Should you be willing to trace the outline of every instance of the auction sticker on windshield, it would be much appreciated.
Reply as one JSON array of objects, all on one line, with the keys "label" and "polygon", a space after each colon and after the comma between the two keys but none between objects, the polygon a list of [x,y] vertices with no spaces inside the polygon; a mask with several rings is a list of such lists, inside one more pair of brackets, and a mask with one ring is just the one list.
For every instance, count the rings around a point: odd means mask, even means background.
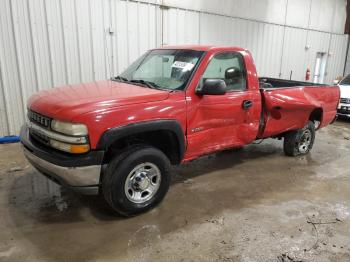
[{"label": "auction sticker on windshield", "polygon": [[172,67],[177,68],[178,68],[188,71],[190,70],[195,66],[191,63],[190,63],[179,61],[174,61],[174,64],[173,62]]}]

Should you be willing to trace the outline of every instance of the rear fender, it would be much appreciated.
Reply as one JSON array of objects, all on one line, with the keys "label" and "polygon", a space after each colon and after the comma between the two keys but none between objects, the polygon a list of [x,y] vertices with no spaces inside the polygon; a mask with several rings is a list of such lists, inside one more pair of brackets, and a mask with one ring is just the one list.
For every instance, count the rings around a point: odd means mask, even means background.
[{"label": "rear fender", "polygon": [[264,126],[263,130],[260,134],[260,137],[269,137],[284,133],[291,130],[295,130],[304,127],[314,111],[319,109],[323,110],[323,103],[307,92],[303,86],[299,88],[290,88],[265,91],[262,92],[264,104]]}]

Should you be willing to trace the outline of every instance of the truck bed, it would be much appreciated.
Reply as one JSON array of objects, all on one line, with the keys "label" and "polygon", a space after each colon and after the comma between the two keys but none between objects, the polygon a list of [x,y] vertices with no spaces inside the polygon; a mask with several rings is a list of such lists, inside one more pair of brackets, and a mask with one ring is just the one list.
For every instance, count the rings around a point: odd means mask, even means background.
[{"label": "truck bed", "polygon": [[263,109],[260,132],[258,138],[264,138],[274,136],[278,136],[286,132],[304,127],[311,117],[319,120],[318,128],[325,126],[332,122],[336,115],[337,107],[339,100],[340,92],[338,87],[305,82],[268,78],[259,78],[260,86],[260,90],[262,97]]},{"label": "truck bed", "polygon": [[260,89],[280,88],[287,88],[301,86],[327,86],[327,85],[315,83],[306,82],[291,80],[281,79],[264,77],[260,77],[259,80]]}]

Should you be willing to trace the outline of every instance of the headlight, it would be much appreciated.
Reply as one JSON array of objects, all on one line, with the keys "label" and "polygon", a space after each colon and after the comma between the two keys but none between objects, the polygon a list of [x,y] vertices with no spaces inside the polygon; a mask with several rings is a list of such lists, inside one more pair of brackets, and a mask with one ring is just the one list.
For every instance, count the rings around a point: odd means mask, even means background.
[{"label": "headlight", "polygon": [[51,139],[50,141],[50,145],[54,148],[58,149],[59,150],[75,154],[79,154],[88,152],[90,150],[90,146],[87,144],[70,144],[54,140]]},{"label": "headlight", "polygon": [[60,120],[53,120],[51,123],[51,128],[55,131],[65,134],[75,136],[83,136],[88,134],[88,131],[86,125],[59,121]]}]

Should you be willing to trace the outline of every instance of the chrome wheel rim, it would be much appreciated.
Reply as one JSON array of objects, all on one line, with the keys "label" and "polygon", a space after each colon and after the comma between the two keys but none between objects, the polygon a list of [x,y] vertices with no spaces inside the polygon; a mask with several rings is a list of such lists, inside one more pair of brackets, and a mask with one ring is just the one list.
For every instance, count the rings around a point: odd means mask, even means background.
[{"label": "chrome wheel rim", "polygon": [[137,165],[129,174],[126,179],[125,184],[125,188],[124,186],[126,196],[128,200],[134,203],[143,203],[151,199],[157,192],[160,186],[161,178],[161,173],[159,169],[155,164],[148,162]]},{"label": "chrome wheel rim", "polygon": [[307,130],[304,131],[301,136],[300,141],[298,146],[300,154],[301,153],[306,153],[308,150],[310,146],[312,137],[311,131],[307,129]]}]

